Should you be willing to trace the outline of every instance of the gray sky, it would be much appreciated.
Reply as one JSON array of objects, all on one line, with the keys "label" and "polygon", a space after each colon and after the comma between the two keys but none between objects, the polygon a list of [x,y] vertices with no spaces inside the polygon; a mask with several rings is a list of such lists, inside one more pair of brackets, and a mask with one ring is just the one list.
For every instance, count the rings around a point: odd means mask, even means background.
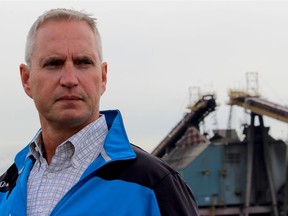
[{"label": "gray sky", "polygon": [[[186,110],[189,99],[188,89],[192,86],[198,86],[204,91],[216,91],[219,106],[214,116],[217,120],[217,124],[210,124],[216,121],[212,118],[207,123],[212,129],[227,127],[228,107],[224,105],[228,99],[228,88],[245,88],[245,72],[258,72],[260,93],[266,98],[282,105],[288,105],[287,94],[288,60],[288,2],[236,1],[160,1],[156,2],[152,1],[56,1],[42,2],[31,1],[5,2],[1,1],[0,6],[0,19],[1,37],[0,41],[1,77],[0,95],[1,99],[0,120],[0,173],[12,162],[15,154],[31,140],[39,127],[38,116],[32,101],[25,95],[20,82],[18,65],[24,62],[24,48],[27,33],[32,23],[41,13],[51,8],[64,7],[84,10],[95,15],[98,19],[98,24],[103,40],[104,57],[109,66],[107,91],[102,99],[102,109],[120,109],[131,141],[150,152],[161,141],[182,117]],[[271,134],[277,138],[288,138],[288,132],[287,125],[276,120],[264,119],[267,125],[271,126]],[[239,128],[241,123],[245,122],[244,111],[239,108],[235,111],[232,127]]]}]

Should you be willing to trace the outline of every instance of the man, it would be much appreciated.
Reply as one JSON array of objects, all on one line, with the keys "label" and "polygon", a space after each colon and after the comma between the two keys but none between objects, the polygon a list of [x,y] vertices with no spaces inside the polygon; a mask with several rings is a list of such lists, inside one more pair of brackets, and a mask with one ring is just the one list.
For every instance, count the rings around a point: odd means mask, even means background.
[{"label": "man", "polygon": [[198,215],[197,207],[193,196],[190,190],[175,171],[158,159],[129,143],[119,110],[99,112],[100,97],[105,92],[107,79],[107,63],[103,62],[100,36],[95,23],[95,19],[84,13],[72,10],[62,9],[53,9],[40,16],[30,29],[27,40],[25,58],[27,64],[20,64],[20,73],[23,86],[26,93],[34,102],[39,114],[41,128],[29,145],[19,152],[15,158],[15,162],[0,179],[0,215],[68,215],[143,216],[169,215],[173,216]]}]

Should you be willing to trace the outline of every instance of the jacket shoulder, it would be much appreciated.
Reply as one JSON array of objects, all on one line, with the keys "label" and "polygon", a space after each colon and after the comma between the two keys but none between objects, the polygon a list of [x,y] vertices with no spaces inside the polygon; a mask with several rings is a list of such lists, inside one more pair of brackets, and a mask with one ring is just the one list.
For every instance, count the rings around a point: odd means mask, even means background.
[{"label": "jacket shoulder", "polygon": [[97,171],[96,175],[104,179],[111,180],[116,180],[116,179],[139,184],[146,187],[153,189],[157,184],[160,181],[168,175],[176,173],[170,166],[160,159],[156,157],[145,151],[139,147],[132,145],[133,150],[136,154],[136,158],[127,160],[114,161],[104,166]]},{"label": "jacket shoulder", "polygon": [[102,167],[96,174],[99,177],[109,180],[119,180],[136,183],[154,191],[160,210],[162,216],[174,215],[177,216],[199,216],[198,208],[191,190],[183,180],[180,175],[165,162],[136,146],[132,145],[133,150],[136,154],[136,158],[128,160],[124,160],[112,162]]},{"label": "jacket shoulder", "polygon": [[5,173],[0,176],[0,192],[7,192],[7,191],[11,192],[14,187],[15,187],[17,179],[19,175],[19,170],[21,170],[24,165],[25,161],[26,156],[27,157],[29,150],[29,146],[27,146],[19,152],[16,156],[15,158],[15,162],[9,167]]},{"label": "jacket shoulder", "polygon": [[0,176],[0,192],[5,192],[10,191],[15,187],[18,176],[18,171],[17,167],[15,163],[14,162],[2,176]]}]

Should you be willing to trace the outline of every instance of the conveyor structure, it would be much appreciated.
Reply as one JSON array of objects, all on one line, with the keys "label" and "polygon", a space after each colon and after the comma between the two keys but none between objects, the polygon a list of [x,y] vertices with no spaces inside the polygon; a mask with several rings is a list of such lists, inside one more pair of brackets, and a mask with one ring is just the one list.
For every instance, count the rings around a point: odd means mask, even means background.
[{"label": "conveyor structure", "polygon": [[270,117],[286,123],[288,123],[288,108],[287,106],[283,106],[269,101],[258,96],[252,96],[245,92],[239,91],[230,91],[229,94],[230,100],[229,98],[228,104],[231,105],[236,105],[242,107],[246,110],[248,110],[258,115]]},{"label": "conveyor structure", "polygon": [[208,115],[215,110],[216,106],[216,102],[215,98],[213,94],[203,95],[193,106],[190,107],[190,112],[186,114],[183,118],[171,131],[157,147],[153,150],[152,154],[153,154],[160,158],[167,154],[173,149],[176,147],[176,143],[184,134],[189,127],[195,127],[199,129],[199,123]]},{"label": "conveyor structure", "polygon": [[[288,108],[268,101],[258,96],[252,96],[244,92],[236,91],[230,91],[228,104],[232,106],[236,105],[245,109],[250,115],[250,125],[244,125],[243,133],[245,137],[241,142],[235,130],[231,129],[214,130],[214,136],[208,140],[206,137],[199,132],[199,123],[208,115],[215,110],[216,104],[214,95],[208,95],[203,97],[191,107],[191,112],[187,113],[181,120],[151,153],[164,160],[177,170],[192,189],[200,210],[200,215],[239,215],[243,216],[254,215],[271,215],[276,216],[283,215],[287,215],[288,193],[288,175],[287,168],[288,164],[287,149],[287,144],[280,140],[276,140],[269,135],[269,127],[264,126],[263,116],[267,116],[288,123]],[[255,122],[257,116],[259,120],[257,126]]]}]

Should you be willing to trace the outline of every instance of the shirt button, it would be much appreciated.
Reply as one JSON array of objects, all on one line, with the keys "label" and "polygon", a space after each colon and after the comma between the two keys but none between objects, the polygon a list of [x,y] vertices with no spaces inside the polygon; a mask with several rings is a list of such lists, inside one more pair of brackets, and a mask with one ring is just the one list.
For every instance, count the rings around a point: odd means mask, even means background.
[{"label": "shirt button", "polygon": [[41,207],[40,206],[37,210],[38,214],[39,213],[43,212],[43,208]]},{"label": "shirt button", "polygon": [[80,164],[78,161],[74,159],[73,162],[74,166],[78,167]]},{"label": "shirt button", "polygon": [[48,173],[47,176],[48,178],[52,178],[56,175],[53,173]]}]

